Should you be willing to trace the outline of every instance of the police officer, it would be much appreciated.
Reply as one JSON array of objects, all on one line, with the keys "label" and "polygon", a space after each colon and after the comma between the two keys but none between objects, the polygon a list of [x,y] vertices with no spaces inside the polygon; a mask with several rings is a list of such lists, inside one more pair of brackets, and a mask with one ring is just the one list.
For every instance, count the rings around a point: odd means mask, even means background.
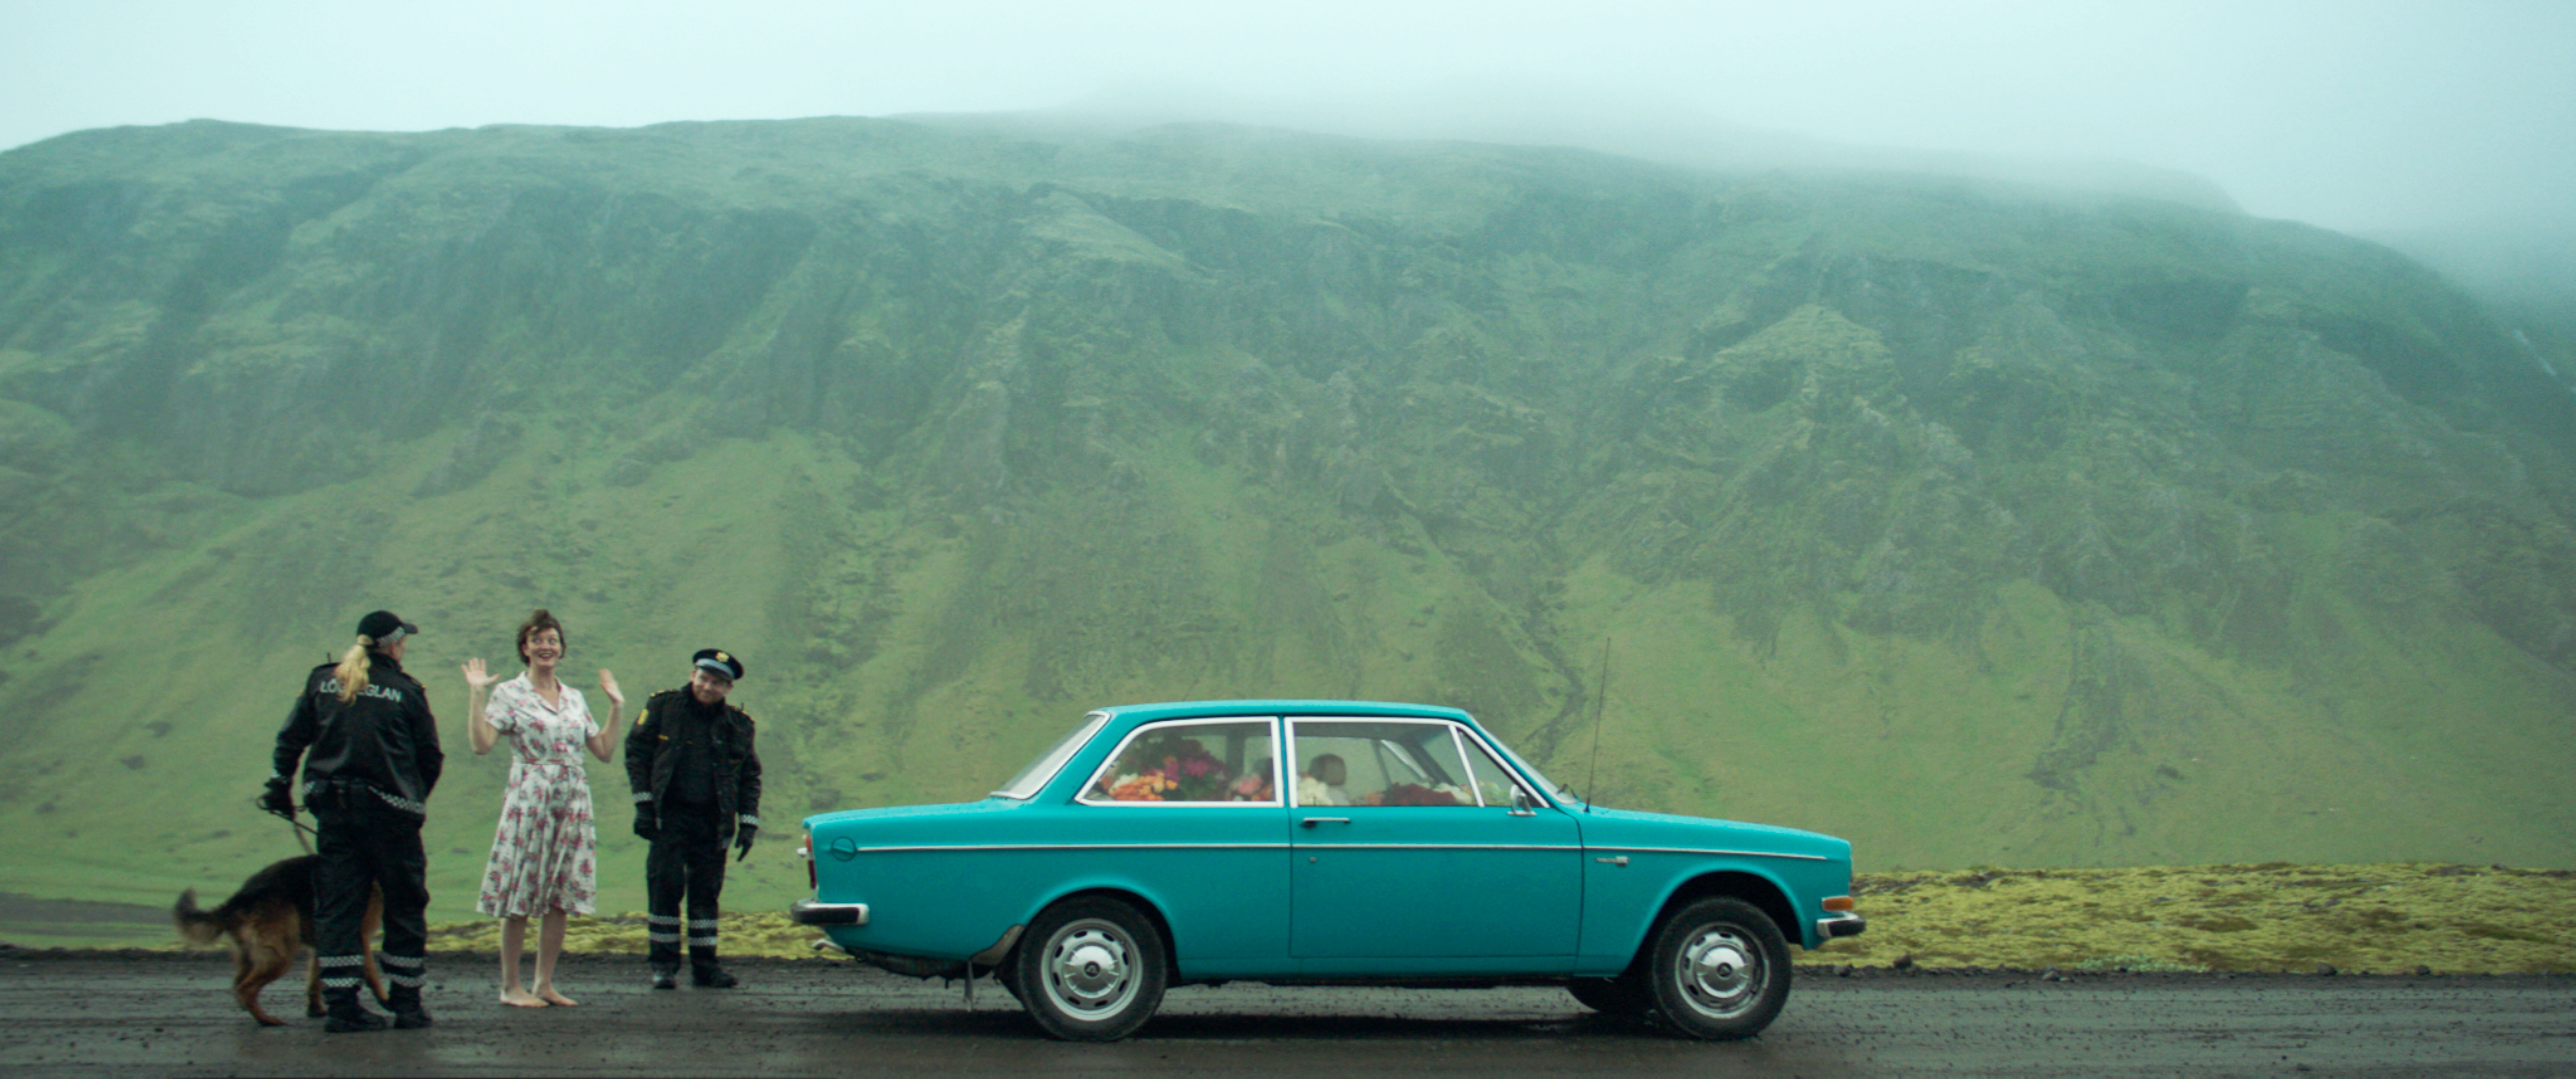
[{"label": "police officer", "polygon": [[745,671],[741,660],[726,651],[709,649],[695,653],[688,686],[655,694],[646,703],[625,741],[626,763],[637,811],[635,833],[651,843],[647,864],[649,959],[654,989],[673,989],[680,960],[682,897],[687,897],[686,941],[694,986],[727,989],[738,981],[718,965],[719,906],[728,838],[741,857],[746,856],[757,834],[761,773],[751,717],[725,699]]},{"label": "police officer", "polygon": [[356,642],[339,661],[314,667],[275,743],[272,774],[261,802],[268,811],[293,816],[292,781],[301,759],[305,805],[317,815],[317,957],[327,1011],[326,1032],[382,1031],[387,1021],[362,1007],[358,994],[365,952],[361,929],[371,887],[382,891],[384,944],[377,957],[390,984],[388,999],[397,1029],[429,1027],[433,1020],[420,999],[425,977],[425,857],[421,836],[425,804],[444,767],[438,733],[422,686],[404,672],[400,660],[417,627],[388,611],[375,611],[358,622]]}]

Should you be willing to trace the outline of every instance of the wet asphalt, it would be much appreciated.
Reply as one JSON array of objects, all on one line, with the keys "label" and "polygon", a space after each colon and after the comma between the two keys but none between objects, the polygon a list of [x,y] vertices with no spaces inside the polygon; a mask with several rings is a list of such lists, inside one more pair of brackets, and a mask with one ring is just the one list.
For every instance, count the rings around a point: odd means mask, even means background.
[{"label": "wet asphalt", "polygon": [[1593,1014],[1553,987],[1458,990],[1233,985],[1176,989],[1137,1037],[1104,1046],[1048,1041],[1006,995],[985,981],[970,1005],[960,986],[895,977],[842,962],[737,961],[740,989],[649,991],[637,958],[567,957],[559,980],[583,1007],[520,1011],[495,1004],[496,974],[489,959],[434,956],[429,1003],[439,1023],[424,1031],[329,1036],[302,1015],[301,976],[271,986],[263,1000],[290,1025],[260,1029],[228,997],[229,961],[220,955],[18,954],[0,956],[0,1073],[228,1075],[837,1075],[899,1073],[1512,1074],[1876,1075],[1881,1074],[2576,1074],[2576,976],[2448,977],[2080,975],[2058,982],[2015,973],[1922,972],[1841,978],[1803,969],[1787,1010],[1762,1038],[1738,1043],[1692,1043],[1643,1024]]}]

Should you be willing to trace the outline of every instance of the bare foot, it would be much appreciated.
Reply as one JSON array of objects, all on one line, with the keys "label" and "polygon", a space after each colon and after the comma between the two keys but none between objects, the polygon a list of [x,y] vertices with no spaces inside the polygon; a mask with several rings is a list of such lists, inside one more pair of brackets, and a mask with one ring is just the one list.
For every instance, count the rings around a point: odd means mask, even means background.
[{"label": "bare foot", "polygon": [[499,995],[498,999],[501,1004],[517,1007],[534,1008],[550,1006],[548,1001],[530,993],[522,987],[515,989],[504,989]]},{"label": "bare foot", "polygon": [[538,989],[535,994],[544,1002],[552,1005],[569,1007],[578,1006],[577,1002],[549,986]]}]

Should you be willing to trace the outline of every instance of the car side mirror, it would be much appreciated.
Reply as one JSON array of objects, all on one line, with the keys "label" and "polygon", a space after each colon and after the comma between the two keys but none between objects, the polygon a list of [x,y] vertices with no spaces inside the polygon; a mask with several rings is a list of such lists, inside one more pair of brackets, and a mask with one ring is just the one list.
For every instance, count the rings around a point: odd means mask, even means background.
[{"label": "car side mirror", "polygon": [[1511,802],[1510,815],[1523,816],[1535,816],[1535,810],[1533,802],[1525,789],[1515,785]]}]

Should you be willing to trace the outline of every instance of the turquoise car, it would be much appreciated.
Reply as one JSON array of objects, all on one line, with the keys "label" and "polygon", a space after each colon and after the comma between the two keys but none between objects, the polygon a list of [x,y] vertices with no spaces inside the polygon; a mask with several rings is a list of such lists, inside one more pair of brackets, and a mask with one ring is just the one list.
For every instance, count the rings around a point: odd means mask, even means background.
[{"label": "turquoise car", "polygon": [[1850,902],[1851,845],[1838,838],[1786,828],[1594,807],[1549,781],[1460,710],[1354,701],[1226,701],[1132,706],[1098,710],[981,802],[829,812],[806,818],[803,847],[815,893],[790,911],[858,960],[917,977],[994,977],[1050,1035],[1077,1040],[1121,1039],[1151,1018],[1168,986],[1239,979],[1302,984],[1564,984],[1584,1006],[1662,1021],[1691,1037],[1739,1039],[1762,1031],[1783,1007],[1792,982],[1788,945],[1813,948],[1866,927]]}]

